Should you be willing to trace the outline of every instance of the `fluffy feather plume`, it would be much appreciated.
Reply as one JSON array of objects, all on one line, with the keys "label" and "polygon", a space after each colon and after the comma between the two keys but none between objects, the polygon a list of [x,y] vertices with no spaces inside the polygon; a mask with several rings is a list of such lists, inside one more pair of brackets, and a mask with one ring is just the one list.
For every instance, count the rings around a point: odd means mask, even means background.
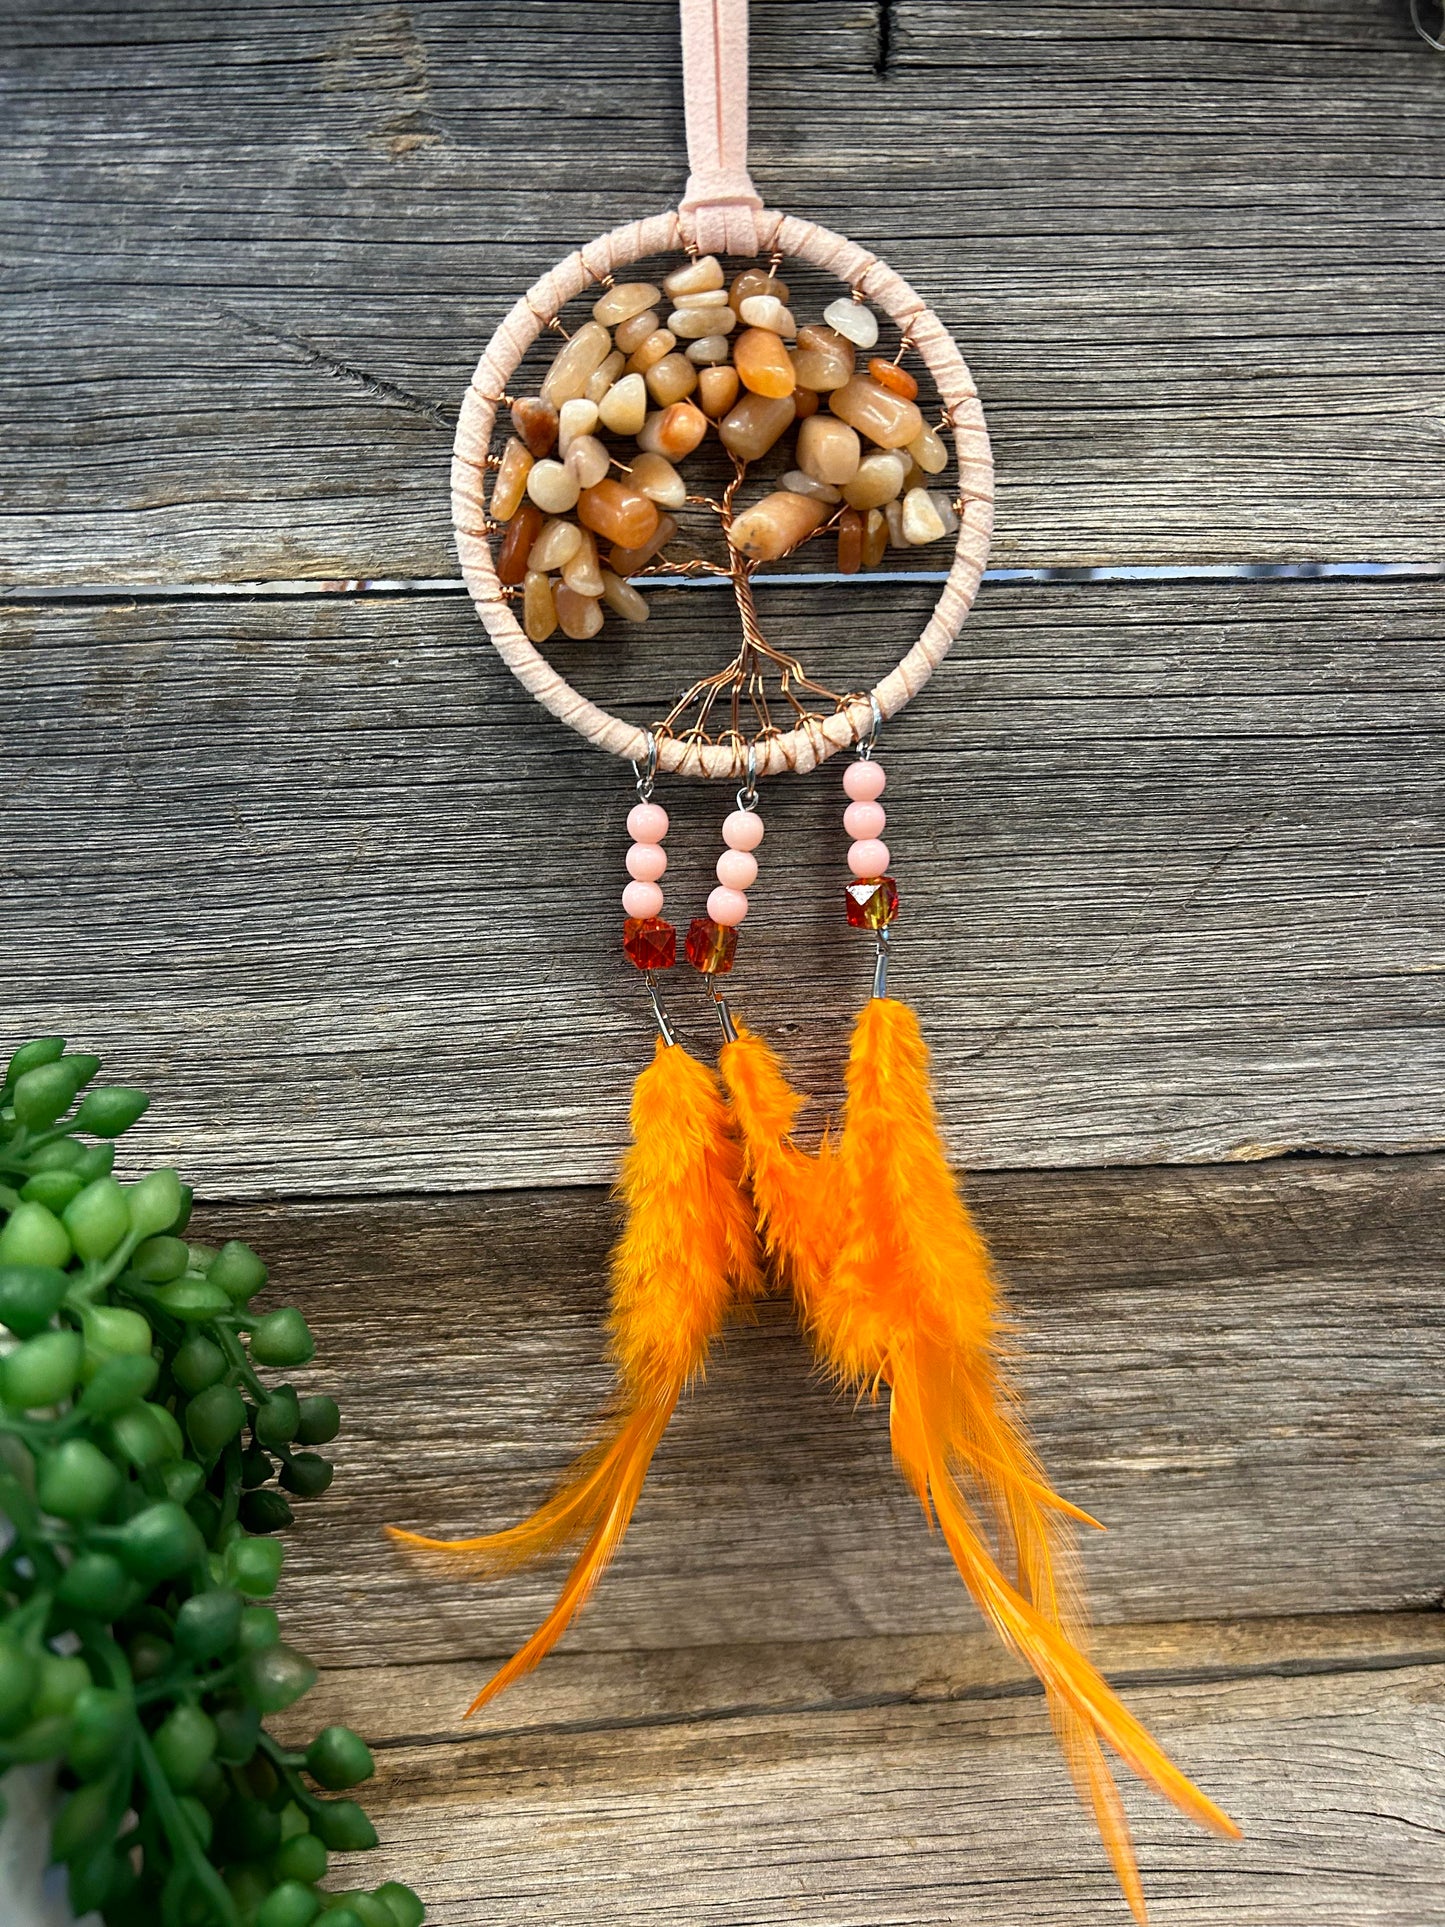
[{"label": "fluffy feather plume", "polygon": [[815,1155],[795,1147],[790,1136],[804,1100],[789,1086],[778,1059],[764,1041],[739,1021],[736,1039],[722,1046],[719,1067],[741,1141],[743,1163],[767,1254],[796,1299],[805,1322],[810,1328],[831,1267],[835,1230],[831,1217],[831,1196],[835,1173],[834,1151],[826,1136]]},{"label": "fluffy feather plume", "polygon": [[530,1518],[505,1531],[462,1540],[438,1540],[388,1527],[390,1536],[425,1553],[463,1561],[487,1577],[510,1571],[577,1545],[581,1546],[553,1609],[530,1639],[479,1693],[468,1711],[475,1711],[540,1662],[581,1609],[626,1533],[652,1457],[680,1395],[704,1370],[710,1346],[728,1316],[763,1290],[754,1219],[743,1189],[741,1159],[715,1075],[680,1047],[658,1044],[653,1061],[636,1082],[631,1109],[632,1141],[617,1183],[626,1221],[611,1258],[610,1352],[619,1375],[617,1409],[596,1444],[575,1463],[554,1495]]},{"label": "fluffy feather plume", "polygon": [[966,1587],[996,1634],[1040,1677],[1071,1775],[1096,1822],[1135,1919],[1147,1916],[1124,1809],[1103,1752],[1104,1743],[1192,1818],[1225,1834],[1237,1834],[1234,1824],[1176,1769],[1086,1658],[1069,1520],[1097,1523],[1052,1491],[1025,1435],[1003,1368],[1000,1305],[986,1247],[959,1194],[941,1145],[929,1089],[927,1051],[912,1012],[892,999],[873,999],[860,1012],[850,1052],[847,1112],[841,1142],[810,1177],[807,1156],[786,1140],[799,1104],[771,1053],[751,1038],[727,1049],[722,1063],[764,1232],[797,1286],[814,1344],[839,1381],[872,1393],[889,1386],[893,1453],[930,1523],[937,1522]]}]

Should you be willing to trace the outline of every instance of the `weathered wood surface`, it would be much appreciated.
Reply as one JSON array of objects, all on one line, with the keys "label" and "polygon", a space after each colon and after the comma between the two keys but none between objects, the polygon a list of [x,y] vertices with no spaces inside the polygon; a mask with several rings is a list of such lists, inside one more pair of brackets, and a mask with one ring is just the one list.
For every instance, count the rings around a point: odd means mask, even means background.
[{"label": "weathered wood surface", "polygon": [[[157,1097],[146,1149],[181,1160],[207,1195],[326,1194],[607,1180],[625,1134],[628,1085],[648,1046],[650,1018],[616,943],[629,774],[535,713],[494,658],[461,597],[22,608],[6,611],[12,808],[0,833],[19,904],[0,941],[12,1025],[70,1029]],[[1199,588],[988,590],[959,655],[889,733],[891,838],[904,897],[895,975],[933,1039],[952,1150],[971,1167],[1250,1158],[1293,1149],[1425,1149],[1442,1141],[1441,643],[1445,598],[1436,586],[1319,583],[1217,592]],[[847,1021],[867,985],[866,945],[840,940],[837,775],[769,786],[764,872],[733,983],[740,1010],[760,1015],[823,1108],[838,1100]],[[721,641],[695,636],[695,610],[723,623],[722,595],[667,591],[638,642],[576,649],[579,677],[641,718]],[[922,604],[920,590],[858,589],[855,624],[814,623],[803,592],[770,591],[769,615],[848,684]],[[673,788],[672,901],[684,921],[708,888],[721,798],[696,784]],[[717,1029],[685,967],[668,994],[689,1035],[710,1051]]]},{"label": "weathered wood surface", "polygon": [[[1021,1376],[1046,1465],[1064,1492],[1110,1526],[1081,1549],[1100,1617],[1127,1620],[1420,1607],[1439,1598],[1445,1367],[1438,1310],[1445,1159],[1292,1162],[1229,1170],[1011,1174],[978,1180],[973,1198],[1010,1284],[1025,1338]],[[206,1230],[252,1237],[317,1330],[323,1364],[316,1383],[343,1391],[348,1419],[324,1522],[299,1528],[287,1600],[307,1643],[330,1663],[497,1657],[526,1636],[556,1584],[553,1571],[489,1587],[419,1570],[380,1535],[385,1521],[456,1534],[507,1524],[539,1502],[606,1404],[605,1255],[613,1224],[603,1194],[595,1191],[209,1210]],[[568,1643],[585,1652],[949,1632],[971,1623],[972,1608],[890,1462],[885,1409],[852,1406],[819,1382],[784,1305],[731,1338],[668,1432],[622,1555]]]},{"label": "weathered wood surface", "polygon": [[[780,1304],[735,1336],[667,1435],[630,1539],[588,1613],[546,1669],[465,1729],[456,1717],[484,1670],[535,1623],[545,1577],[482,1590],[408,1567],[378,1536],[386,1518],[445,1530],[510,1519],[544,1493],[600,1405],[608,1175],[647,1026],[614,940],[625,782],[526,707],[459,595],[345,596],[340,580],[453,578],[445,486],[450,419],[481,343],[519,289],[579,239],[674,197],[684,170],[672,0],[573,10],[532,0],[67,9],[4,0],[3,266],[12,324],[0,377],[0,565],[9,807],[0,833],[7,1030],[66,1028],[158,1100],[135,1152],[180,1161],[208,1199],[203,1230],[254,1237],[320,1335],[315,1382],[344,1397],[337,1486],[299,1519],[282,1602],[288,1630],[329,1668],[296,1718],[352,1720],[377,1742],[385,1869],[421,1887],[437,1923],[1084,1923],[1125,1918],[1027,1683],[992,1648],[890,1465],[884,1415],[826,1392]],[[1156,1921],[1186,1927],[1432,1927],[1445,1922],[1441,1792],[1441,1165],[1442,1130],[1439,588],[1339,584],[989,590],[928,702],[889,732],[891,830],[906,896],[897,975],[930,1029],[951,1138],[1022,1314],[1025,1388],[1050,1471],[1113,1529],[1083,1547],[1106,1669],[1249,1836],[1231,1849],[1131,1793]],[[1340,560],[1441,564],[1442,62],[1417,42],[1397,1],[1070,7],[756,0],[753,125],[756,177],[770,197],[879,247],[951,320],[980,381],[1001,462],[999,564]],[[736,987],[827,1111],[867,962],[838,938],[835,783],[770,788],[768,860]],[[764,615],[848,686],[893,660],[928,600],[917,587],[768,590]],[[637,646],[568,653],[581,683],[642,719],[718,649],[722,598],[674,591]],[[717,794],[672,796],[678,895],[705,889]],[[674,997],[698,1043],[711,1029],[682,982]],[[205,590],[258,581],[281,591],[251,601]]]},{"label": "weathered wood surface", "polygon": [[[633,1728],[907,1705],[1038,1696],[1038,1685],[977,1620],[952,1631],[899,1635],[584,1651],[569,1642],[522,1685],[470,1717],[466,1711],[479,1681],[476,1662],[409,1660],[323,1667],[313,1695],[277,1727],[284,1736],[332,1721],[359,1723],[377,1750],[454,1743],[512,1743],[520,1734],[625,1733]],[[1166,1684],[1197,1686],[1255,1678],[1402,1671],[1445,1664],[1445,1623],[1438,1612],[1391,1611],[1099,1625],[1091,1649],[1098,1666],[1123,1694]]]},{"label": "weathered wood surface", "polygon": [[[794,1922],[871,1927],[878,1921],[1000,1927],[1128,1919],[1056,1757],[1039,1697],[940,1642],[908,1664],[892,1641],[877,1651],[855,1650],[681,1656],[686,1685],[672,1704],[655,1668],[620,1705],[599,1687],[618,1663],[569,1668],[570,1700],[550,1707],[555,1723],[467,1731],[426,1702],[431,1667],[391,1674],[376,1795],[387,1860],[428,1892],[448,1927],[541,1921]],[[1130,1785],[1125,1790],[1155,1922],[1204,1927],[1395,1927],[1444,1921],[1440,1720],[1445,1684],[1438,1616],[1402,1624],[1143,1627],[1102,1641],[1101,1659],[1163,1741],[1246,1829],[1239,1845],[1208,1838]],[[378,1686],[377,1673],[330,1676],[317,1698],[335,1714]],[[698,1703],[712,1683],[739,1697],[724,1706]]]},{"label": "weathered wood surface", "polygon": [[[552,4],[349,4],[88,10],[9,2],[5,246],[12,326],[0,384],[0,580],[19,585],[455,575],[444,485],[450,418],[483,342],[514,296],[560,254],[613,223],[668,204],[684,179],[678,57],[672,0],[627,0],[577,11]],[[1054,7],[916,0],[830,8],[776,0],[754,7],[753,160],[765,194],[875,246],[931,296],[973,362],[996,438],[1001,478],[998,561],[1043,563],[1441,557],[1440,368],[1445,348],[1440,125],[1445,73],[1393,0]]]}]

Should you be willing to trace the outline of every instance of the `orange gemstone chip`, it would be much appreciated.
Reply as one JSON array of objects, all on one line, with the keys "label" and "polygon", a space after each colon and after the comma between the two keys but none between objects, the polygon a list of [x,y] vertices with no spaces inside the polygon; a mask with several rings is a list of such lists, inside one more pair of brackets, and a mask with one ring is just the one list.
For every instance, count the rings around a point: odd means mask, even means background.
[{"label": "orange gemstone chip", "polygon": [[544,518],[541,510],[532,501],[525,501],[507,524],[497,558],[497,574],[499,582],[508,586],[521,584],[525,578],[530,551],[542,531]]},{"label": "orange gemstone chip", "polygon": [[857,572],[863,561],[864,517],[856,510],[846,509],[839,518],[837,545],[837,565],[840,573],[849,574]]},{"label": "orange gemstone chip", "polygon": [[639,490],[615,479],[605,479],[582,493],[577,514],[583,525],[610,543],[629,549],[644,544],[658,527],[659,513],[655,504]]},{"label": "orange gemstone chip", "polygon": [[733,352],[734,364],[743,386],[752,392],[768,398],[782,398],[793,394],[797,378],[785,345],[778,335],[762,328],[749,328],[737,337]]},{"label": "orange gemstone chip", "polygon": [[916,400],[919,391],[917,382],[909,372],[897,364],[882,358],[875,357],[868,361],[868,374],[876,382],[893,393],[907,400]]}]

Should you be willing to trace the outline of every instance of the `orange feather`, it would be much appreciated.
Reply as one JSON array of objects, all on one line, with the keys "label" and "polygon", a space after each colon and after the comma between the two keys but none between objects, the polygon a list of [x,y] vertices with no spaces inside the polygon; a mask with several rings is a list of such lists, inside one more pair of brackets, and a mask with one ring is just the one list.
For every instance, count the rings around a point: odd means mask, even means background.
[{"label": "orange feather", "polygon": [[711,1344],[727,1319],[763,1290],[754,1219],[743,1189],[742,1162],[715,1075],[684,1050],[659,1043],[652,1062],[635,1083],[631,1112],[633,1142],[623,1161],[618,1187],[626,1218],[610,1262],[610,1351],[618,1374],[618,1410],[592,1448],[574,1464],[554,1495],[529,1519],[500,1533],[443,1541],[388,1527],[389,1536],[424,1553],[464,1561],[487,1576],[516,1569],[583,1542],[556,1602],[538,1630],[477,1695],[471,1713],[539,1663],[581,1609],[626,1533],[653,1455],[680,1395],[704,1371]]},{"label": "orange feather", "polygon": [[[1140,1923],[1147,1916],[1127,1821],[1101,1742],[1197,1821],[1233,1836],[1235,1824],[1184,1777],[1108,1687],[1082,1651],[1084,1624],[1065,1519],[1097,1523],[1053,1492],[1024,1434],[1015,1396],[1004,1375],[1001,1307],[986,1247],[963,1202],[941,1146],[928,1083],[927,1052],[912,1012],[892,999],[873,999],[860,1012],[850,1053],[847,1114],[840,1144],[817,1165],[787,1139],[799,1104],[771,1053],[751,1038],[725,1048],[722,1064],[767,1245],[779,1249],[815,1344],[839,1381],[867,1391],[890,1387],[891,1436],[896,1460],[931,1524],[936,1520],[967,1588],[1000,1638],[1039,1675],[1071,1775],[1093,1814],[1127,1901]],[[1012,1570],[1001,1571],[994,1545]]]},{"label": "orange feather", "polygon": [[831,1267],[833,1240],[830,1201],[836,1159],[826,1135],[816,1154],[805,1153],[790,1138],[803,1099],[789,1086],[777,1057],[759,1036],[737,1021],[737,1038],[723,1045],[718,1064],[741,1142],[743,1163],[765,1249],[795,1297],[806,1324],[811,1325]]}]

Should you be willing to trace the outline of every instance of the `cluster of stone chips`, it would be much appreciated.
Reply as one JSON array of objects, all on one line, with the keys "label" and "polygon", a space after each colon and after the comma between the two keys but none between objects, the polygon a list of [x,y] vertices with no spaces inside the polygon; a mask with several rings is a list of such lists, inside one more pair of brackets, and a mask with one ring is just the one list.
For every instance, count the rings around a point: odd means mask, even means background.
[{"label": "cluster of stone chips", "polygon": [[750,464],[769,454],[796,427],[793,464],[762,498],[739,508],[723,526],[734,551],[753,562],[777,560],[820,531],[836,532],[838,569],[846,574],[877,566],[890,546],[912,549],[955,533],[959,517],[946,491],[930,485],[948,466],[947,447],[917,406],[918,384],[900,362],[869,354],[878,344],[878,320],[867,304],[846,295],[827,305],[819,322],[797,326],[784,282],[765,268],[746,268],[729,283],[716,256],[687,261],[660,284],[633,282],[605,287],[586,322],[563,342],[536,396],[515,401],[489,505],[493,519],[505,527],[496,570],[503,585],[523,587],[523,628],[538,645],[557,631],[581,641],[601,630],[605,608],[634,623],[647,619],[647,602],[629,580],[673,540],[689,489],[678,466],[713,433],[736,462]]}]

